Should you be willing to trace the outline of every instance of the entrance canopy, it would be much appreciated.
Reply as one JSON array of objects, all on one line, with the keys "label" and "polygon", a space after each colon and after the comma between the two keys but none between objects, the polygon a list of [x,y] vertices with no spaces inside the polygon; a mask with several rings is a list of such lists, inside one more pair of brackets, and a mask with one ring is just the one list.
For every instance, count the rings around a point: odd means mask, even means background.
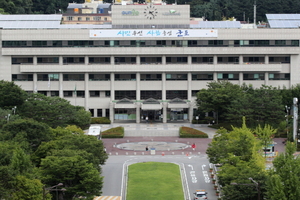
[{"label": "entrance canopy", "polygon": [[141,109],[144,110],[160,110],[162,109],[162,105],[158,100],[151,98],[148,99],[141,103]]},{"label": "entrance canopy", "polygon": [[134,103],[135,102],[126,98],[125,98],[123,99],[122,99],[116,102],[114,106],[114,108],[136,108],[136,104]]},{"label": "entrance canopy", "polygon": [[188,102],[185,101],[181,99],[177,98],[174,99],[168,102],[168,108],[173,109],[177,109],[188,108],[189,106]]}]

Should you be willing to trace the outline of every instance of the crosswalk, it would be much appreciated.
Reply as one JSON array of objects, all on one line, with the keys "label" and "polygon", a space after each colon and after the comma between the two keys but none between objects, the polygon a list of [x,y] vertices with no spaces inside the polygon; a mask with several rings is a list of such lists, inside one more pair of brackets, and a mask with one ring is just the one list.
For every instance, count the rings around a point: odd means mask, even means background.
[{"label": "crosswalk", "polygon": [[99,197],[96,197],[92,200],[121,200],[121,196],[98,196]]}]

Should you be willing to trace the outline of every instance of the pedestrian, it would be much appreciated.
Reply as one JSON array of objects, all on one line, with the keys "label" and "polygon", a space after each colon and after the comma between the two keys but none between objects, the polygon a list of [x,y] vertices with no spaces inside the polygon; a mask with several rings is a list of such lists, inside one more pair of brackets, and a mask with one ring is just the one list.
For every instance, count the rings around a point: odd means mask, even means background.
[{"label": "pedestrian", "polygon": [[148,150],[148,146],[147,145],[145,149],[146,149],[147,152]]},{"label": "pedestrian", "polygon": [[196,147],[195,143],[193,143],[192,146],[193,149],[197,148]]}]

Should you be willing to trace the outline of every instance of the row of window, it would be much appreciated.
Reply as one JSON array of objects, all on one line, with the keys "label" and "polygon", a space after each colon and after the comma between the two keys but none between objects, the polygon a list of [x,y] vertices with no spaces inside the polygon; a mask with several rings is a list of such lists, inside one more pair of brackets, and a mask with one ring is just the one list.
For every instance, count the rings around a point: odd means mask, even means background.
[{"label": "row of window", "polygon": [[[263,56],[260,57],[256,56],[243,56],[242,62],[246,64],[252,64],[256,63],[257,64],[265,63],[265,57]],[[113,58],[115,64],[137,64],[137,57],[120,57],[116,56]],[[180,57],[176,57],[166,56],[166,64],[188,64],[188,56]],[[227,57],[217,56],[217,63],[239,64],[240,59],[239,56],[231,56]],[[111,57],[88,57],[88,64],[111,64]],[[63,61],[63,64],[85,64],[85,57],[62,57]],[[198,57],[193,56],[191,64],[198,64],[200,63],[205,64],[213,64],[213,56],[203,57],[198,56]],[[37,64],[59,64],[59,57],[37,57]],[[140,57],[140,64],[162,64],[162,57]],[[13,64],[33,64],[33,57],[12,57],[11,62]],[[277,57],[269,56],[268,63],[290,63],[290,57],[288,56]]]},{"label": "row of window", "polygon": [[[169,100],[177,98],[183,99],[187,99],[187,91],[185,90],[167,90],[166,93],[166,98]],[[131,99],[136,99],[136,93],[135,89],[130,91],[115,91],[115,100],[120,100],[124,98]],[[141,100],[145,100],[151,98],[158,99],[162,99],[162,91],[140,91]],[[77,91],[63,91],[63,97],[76,97],[85,98],[85,91],[79,91],[81,90]],[[110,97],[112,92],[108,91],[89,91],[89,97],[93,98],[94,97]],[[59,91],[50,91],[50,96],[59,96]],[[47,95],[49,91],[38,91],[38,93],[45,95]],[[199,91],[194,91],[193,94],[195,94]]]},{"label": "row of window", "polygon": [[288,46],[286,47],[295,46],[299,47],[299,40],[70,40],[58,40],[56,41],[49,40],[45,41],[2,41],[2,47],[65,47],[269,47],[281,47]]},{"label": "row of window", "polygon": [[66,21],[102,21],[100,20],[104,21],[108,21],[108,17],[103,17],[101,18],[100,16],[88,17],[81,17],[67,16],[66,18],[65,16]]},{"label": "row of window", "polygon": [[[217,80],[239,80],[239,73],[217,73]],[[243,80],[265,80],[265,73],[243,73]],[[268,80],[290,80],[290,73],[268,73]],[[59,81],[59,74],[37,74],[37,81]],[[63,81],[85,81],[85,74],[63,74]],[[89,74],[89,81],[111,81],[111,74]],[[140,81],[162,81],[162,74],[140,74]],[[115,81],[136,81],[136,74],[114,74]],[[175,80],[177,81],[181,80],[182,81],[188,81],[188,74],[177,74],[173,73],[171,74],[166,74],[166,80],[169,81]],[[192,80],[213,80],[213,73],[192,73]],[[12,74],[12,81],[33,81],[33,74]]]}]

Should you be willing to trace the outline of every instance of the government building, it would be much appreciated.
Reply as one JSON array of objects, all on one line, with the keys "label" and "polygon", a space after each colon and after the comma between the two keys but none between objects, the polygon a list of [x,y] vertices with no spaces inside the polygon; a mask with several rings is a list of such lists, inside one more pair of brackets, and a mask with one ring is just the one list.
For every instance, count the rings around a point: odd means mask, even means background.
[{"label": "government building", "polygon": [[[191,121],[195,118],[196,102],[196,94],[201,88],[206,88],[209,81],[228,80],[235,84],[251,84],[255,89],[263,84],[283,88],[288,88],[300,82],[300,49],[299,45],[300,35],[300,15],[296,15],[285,17],[281,15],[268,15],[268,26],[260,27],[254,24],[245,26],[238,21],[231,21],[215,22],[190,20],[190,5],[167,4],[159,2],[134,4],[127,2],[104,7],[111,8],[109,18],[110,23],[95,24],[83,23],[79,24],[69,23],[64,23],[63,14],[43,15],[0,15],[0,37],[1,41],[0,74],[0,80],[13,81],[28,93],[39,93],[49,96],[57,96],[67,99],[73,105],[82,106],[91,112],[93,117],[107,117],[113,122],[131,121],[135,123],[144,123],[146,118],[154,122],[166,123],[173,122]],[[78,14],[81,20],[87,17],[86,12],[83,16]]]}]

